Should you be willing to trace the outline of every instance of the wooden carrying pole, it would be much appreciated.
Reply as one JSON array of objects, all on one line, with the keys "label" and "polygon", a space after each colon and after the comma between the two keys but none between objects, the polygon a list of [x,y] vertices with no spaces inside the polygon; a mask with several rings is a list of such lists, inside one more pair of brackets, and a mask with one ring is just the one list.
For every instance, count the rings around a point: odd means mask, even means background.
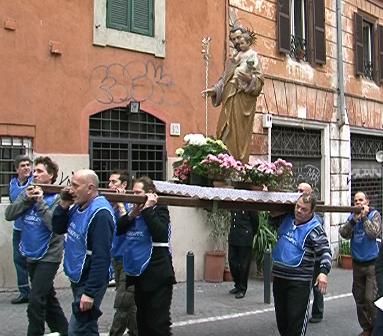
[{"label": "wooden carrying pole", "polygon": [[[158,204],[163,204],[171,206],[198,207],[208,209],[213,209],[213,204],[217,203],[217,207],[232,210],[236,210],[240,209],[245,210],[251,210],[286,211],[291,211],[294,209],[295,203],[270,202],[238,200],[211,200],[195,198],[184,196],[172,196],[160,194],[157,200]],[[146,196],[134,195],[131,190],[128,191],[124,194],[111,191],[113,190],[99,188],[100,195],[101,195],[107,198],[110,202],[139,203],[145,203],[146,199]],[[357,207],[347,206],[335,206],[319,204],[316,208],[316,212],[353,212],[358,209]],[[65,186],[42,184],[35,184],[40,187],[45,193],[60,193]]]}]

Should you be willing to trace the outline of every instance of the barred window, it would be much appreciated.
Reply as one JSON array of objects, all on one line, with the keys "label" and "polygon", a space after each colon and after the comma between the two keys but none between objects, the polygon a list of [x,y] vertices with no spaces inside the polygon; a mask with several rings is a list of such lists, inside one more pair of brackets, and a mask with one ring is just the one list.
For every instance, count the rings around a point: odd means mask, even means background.
[{"label": "barred window", "polygon": [[0,138],[0,185],[1,197],[5,197],[9,195],[9,183],[13,175],[15,174],[14,159],[17,155],[25,154],[31,156],[32,156],[32,139],[28,138],[14,137],[4,136]]}]

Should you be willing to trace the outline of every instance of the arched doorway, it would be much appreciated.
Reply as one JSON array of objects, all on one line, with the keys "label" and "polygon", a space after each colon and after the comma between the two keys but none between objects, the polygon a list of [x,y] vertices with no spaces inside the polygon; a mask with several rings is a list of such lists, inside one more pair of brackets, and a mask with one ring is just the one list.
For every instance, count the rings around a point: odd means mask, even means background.
[{"label": "arched doorway", "polygon": [[132,177],[147,175],[156,180],[164,180],[166,169],[166,127],[165,123],[153,116],[141,110],[137,113],[130,113],[127,108],[115,108],[100,112],[90,117],[89,134],[90,168],[96,171],[101,181],[101,187],[106,187],[110,172],[116,169],[128,170]]}]

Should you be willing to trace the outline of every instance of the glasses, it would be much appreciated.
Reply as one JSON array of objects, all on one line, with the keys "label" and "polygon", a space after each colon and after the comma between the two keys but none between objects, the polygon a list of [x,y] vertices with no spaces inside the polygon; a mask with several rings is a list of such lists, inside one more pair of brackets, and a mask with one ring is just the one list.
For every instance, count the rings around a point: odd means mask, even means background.
[{"label": "glasses", "polygon": [[304,193],[304,190],[302,189],[297,189],[297,192],[302,193]]}]

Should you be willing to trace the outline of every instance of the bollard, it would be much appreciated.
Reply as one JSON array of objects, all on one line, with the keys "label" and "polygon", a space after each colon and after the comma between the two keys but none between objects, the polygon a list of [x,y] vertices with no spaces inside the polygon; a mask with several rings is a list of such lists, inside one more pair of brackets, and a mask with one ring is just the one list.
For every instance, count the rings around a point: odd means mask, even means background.
[{"label": "bollard", "polygon": [[192,251],[187,252],[186,261],[186,306],[187,314],[194,314],[194,255]]},{"label": "bollard", "polygon": [[270,249],[267,249],[264,253],[263,275],[264,277],[264,303],[270,304],[271,302],[271,253]]}]

